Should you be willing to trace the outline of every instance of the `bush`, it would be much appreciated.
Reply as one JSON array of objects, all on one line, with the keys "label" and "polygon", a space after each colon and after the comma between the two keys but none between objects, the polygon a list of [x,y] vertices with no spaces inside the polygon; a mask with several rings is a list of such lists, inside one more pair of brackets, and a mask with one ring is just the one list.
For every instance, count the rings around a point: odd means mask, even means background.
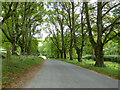
[{"label": "bush", "polygon": [[104,55],[104,61],[107,61],[116,62],[120,63],[120,56],[118,55]]},{"label": "bush", "polygon": [[86,55],[86,57],[85,55],[83,59],[89,59],[87,60],[91,59],[95,60],[95,56],[90,55]]},{"label": "bush", "polygon": [[[107,61],[116,62],[120,63],[120,56],[118,55],[104,55],[104,61]],[[85,55],[83,59],[88,59],[89,60],[90,59],[95,60],[95,56],[87,55],[86,57]]]}]

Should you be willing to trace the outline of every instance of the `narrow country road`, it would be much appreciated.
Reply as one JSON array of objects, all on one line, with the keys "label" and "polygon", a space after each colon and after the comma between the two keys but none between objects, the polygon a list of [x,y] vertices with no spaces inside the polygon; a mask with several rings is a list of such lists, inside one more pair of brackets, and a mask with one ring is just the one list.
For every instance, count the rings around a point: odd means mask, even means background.
[{"label": "narrow country road", "polygon": [[46,62],[42,69],[40,70],[34,79],[29,86],[25,87],[28,88],[118,88],[118,80],[113,79],[109,77],[102,75],[92,71],[82,68],[81,67],[66,63],[67,62],[64,62],[56,60],[46,60]]}]

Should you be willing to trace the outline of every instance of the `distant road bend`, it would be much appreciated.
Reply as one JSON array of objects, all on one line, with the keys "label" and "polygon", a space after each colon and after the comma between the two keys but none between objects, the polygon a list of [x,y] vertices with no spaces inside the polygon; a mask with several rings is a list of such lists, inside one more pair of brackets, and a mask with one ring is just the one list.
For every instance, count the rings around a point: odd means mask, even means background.
[{"label": "distant road bend", "polygon": [[56,60],[46,60],[46,62],[42,69],[41,69],[31,83],[31,84],[26,87],[27,88],[118,88],[118,80],[113,79],[104,75],[99,74],[96,72],[85,69],[78,66],[72,65],[73,64],[68,64],[68,63]]}]

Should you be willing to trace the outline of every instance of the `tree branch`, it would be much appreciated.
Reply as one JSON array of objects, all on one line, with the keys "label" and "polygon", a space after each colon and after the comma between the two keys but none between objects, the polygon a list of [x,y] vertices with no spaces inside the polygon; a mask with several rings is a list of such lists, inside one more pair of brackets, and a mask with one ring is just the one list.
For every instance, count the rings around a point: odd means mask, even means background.
[{"label": "tree branch", "polygon": [[113,36],[106,41],[105,41],[104,45],[105,44],[109,41],[116,37],[117,36],[119,36],[120,35],[120,31],[119,33]]},{"label": "tree branch", "polygon": [[16,42],[22,34],[22,30],[21,32],[16,38]]},{"label": "tree branch", "polygon": [[106,2],[102,5],[102,10],[104,6],[109,3],[109,2],[110,1]]},{"label": "tree branch", "polygon": [[13,4],[13,2],[11,2],[10,6],[9,4],[9,9],[7,14],[5,16],[2,21],[2,24],[5,23],[3,22],[11,16],[9,15],[11,11],[11,8]]},{"label": "tree branch", "polygon": [[109,14],[109,11],[118,6],[119,4],[120,6],[120,3],[119,3],[115,5],[109,9],[108,10],[104,15],[103,13],[102,19],[108,12]]},{"label": "tree branch", "polygon": [[85,10],[87,23],[88,27],[89,35],[90,40],[93,46],[96,44],[93,38],[91,25],[90,24],[89,16],[88,11],[88,2],[84,2],[85,6]]},{"label": "tree branch", "polygon": [[114,22],[107,26],[103,31],[103,33],[111,26],[116,25],[114,24],[119,24],[120,22],[116,23],[116,21],[120,19],[120,17],[119,17],[117,18],[116,18]]},{"label": "tree branch", "polygon": [[2,27],[2,31],[6,37],[11,43],[12,41],[3,29]]}]

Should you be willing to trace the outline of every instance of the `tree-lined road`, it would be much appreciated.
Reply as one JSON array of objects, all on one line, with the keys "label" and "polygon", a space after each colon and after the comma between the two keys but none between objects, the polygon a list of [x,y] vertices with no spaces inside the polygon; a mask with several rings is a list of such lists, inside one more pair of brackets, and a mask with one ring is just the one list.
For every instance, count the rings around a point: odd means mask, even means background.
[{"label": "tree-lined road", "polygon": [[68,64],[68,63],[56,60],[46,60],[46,62],[42,69],[40,70],[34,79],[31,83],[31,84],[26,87],[27,88],[118,88],[118,80],[116,80],[111,78],[97,73],[80,67],[70,64]]}]

